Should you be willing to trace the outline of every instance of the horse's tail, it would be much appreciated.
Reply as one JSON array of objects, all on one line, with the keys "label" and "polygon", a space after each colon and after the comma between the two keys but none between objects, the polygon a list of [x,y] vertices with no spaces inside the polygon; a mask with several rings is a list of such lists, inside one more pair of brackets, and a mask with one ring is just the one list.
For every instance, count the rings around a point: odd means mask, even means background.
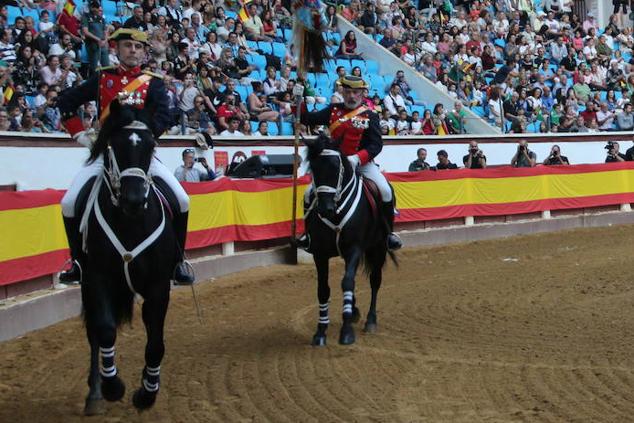
[{"label": "horse's tail", "polygon": [[103,292],[106,291],[110,295],[95,295],[97,292],[89,292],[90,289],[88,285],[97,282],[88,281],[82,285],[82,316],[85,323],[87,323],[88,317],[86,308],[94,310],[96,306],[90,302],[99,301],[110,301],[110,307],[106,307],[111,310],[113,318],[117,327],[124,323],[130,322],[133,316],[134,302],[134,295],[125,284],[121,285],[113,285],[99,291]]}]

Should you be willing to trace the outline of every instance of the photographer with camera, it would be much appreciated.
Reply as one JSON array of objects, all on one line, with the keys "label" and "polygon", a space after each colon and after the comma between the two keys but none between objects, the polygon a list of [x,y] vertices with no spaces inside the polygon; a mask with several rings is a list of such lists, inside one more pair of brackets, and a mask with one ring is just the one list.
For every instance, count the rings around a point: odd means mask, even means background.
[{"label": "photographer with camera", "polygon": [[543,165],[570,165],[569,161],[567,157],[561,155],[560,148],[558,145],[553,145],[551,149],[550,155],[544,160]]},{"label": "photographer with camera", "polygon": [[626,155],[619,152],[619,143],[615,142],[609,141],[604,148],[608,151],[606,156],[605,163],[623,162],[626,161]]},{"label": "photographer with camera", "polygon": [[417,151],[417,159],[411,162],[408,168],[409,172],[419,171],[430,170],[431,166],[425,161],[427,156],[427,150],[424,148],[419,148]]},{"label": "photographer with camera", "polygon": [[[190,148],[183,150],[182,155],[183,165],[180,166],[175,170],[174,175],[179,182],[198,182],[212,180],[216,178],[214,171],[210,167],[204,157],[195,158],[195,150]],[[203,171],[193,167],[196,162],[200,163],[204,167],[206,171]]]},{"label": "photographer with camera", "polygon": [[470,141],[469,147],[468,154],[463,157],[463,162],[466,169],[484,169],[487,165],[486,161],[486,157],[483,152],[479,149],[476,141]]},{"label": "photographer with camera", "polygon": [[536,154],[529,150],[527,142],[523,140],[519,142],[517,151],[511,161],[511,166],[516,167],[534,167],[536,164]]}]

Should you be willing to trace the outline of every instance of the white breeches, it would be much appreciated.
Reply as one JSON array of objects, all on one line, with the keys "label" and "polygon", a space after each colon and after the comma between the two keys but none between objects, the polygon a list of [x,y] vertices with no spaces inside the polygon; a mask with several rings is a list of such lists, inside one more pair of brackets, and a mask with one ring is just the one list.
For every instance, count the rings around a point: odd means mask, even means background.
[{"label": "white breeches", "polygon": [[[104,169],[104,164],[103,157],[99,156],[94,162],[83,167],[73,180],[70,187],[61,200],[62,213],[64,217],[70,218],[75,217],[75,204],[78,196],[85,184],[93,177],[100,175]],[[168,170],[166,166],[153,156],[149,170],[149,174],[160,178],[166,183],[177,199],[182,213],[187,212],[189,208],[189,197],[181,185],[172,173]]]},{"label": "white breeches", "polygon": [[[381,194],[382,200],[384,202],[388,202],[392,201],[392,193],[391,188],[386,178],[380,171],[378,166],[373,161],[359,167],[359,169],[363,177],[371,180],[375,182]],[[304,194],[304,204],[308,205],[310,196],[313,190],[313,184],[310,184]]]}]

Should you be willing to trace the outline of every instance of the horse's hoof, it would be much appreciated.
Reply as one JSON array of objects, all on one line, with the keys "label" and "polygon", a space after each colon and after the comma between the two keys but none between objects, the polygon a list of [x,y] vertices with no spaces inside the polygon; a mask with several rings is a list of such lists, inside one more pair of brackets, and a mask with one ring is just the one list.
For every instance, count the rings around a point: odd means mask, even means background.
[{"label": "horse's hoof", "polygon": [[314,335],[313,339],[312,340],[312,346],[316,346],[321,347],[326,346],[326,335]]},{"label": "horse's hoof", "polygon": [[378,325],[375,323],[366,322],[365,326],[364,327],[364,332],[367,333],[376,333],[378,329]]},{"label": "horse's hoof", "polygon": [[351,327],[347,328],[343,327],[342,328],[340,335],[339,342],[341,345],[350,345],[354,343],[356,338],[355,337],[354,329]]},{"label": "horse's hoof", "polygon": [[353,310],[352,317],[351,319],[352,323],[357,323],[360,321],[360,317],[361,315],[359,309],[356,307],[354,307]]},{"label": "horse's hoof", "polygon": [[108,378],[102,377],[101,388],[102,395],[105,400],[110,401],[117,401],[124,397],[125,391],[125,383],[117,376]]},{"label": "horse's hoof", "polygon": [[93,399],[87,398],[85,402],[84,415],[89,416],[100,415],[105,414],[106,410],[105,405],[103,399]]},{"label": "horse's hoof", "polygon": [[154,405],[158,391],[156,392],[149,392],[142,388],[138,388],[134,394],[132,400],[134,407],[141,411],[151,408]]}]

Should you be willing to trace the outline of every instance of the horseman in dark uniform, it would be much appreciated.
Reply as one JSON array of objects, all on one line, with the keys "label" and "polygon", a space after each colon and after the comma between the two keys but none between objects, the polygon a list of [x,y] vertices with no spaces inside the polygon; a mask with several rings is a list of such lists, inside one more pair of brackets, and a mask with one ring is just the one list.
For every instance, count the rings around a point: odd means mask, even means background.
[{"label": "horseman in dark uniform", "polygon": [[[168,128],[170,121],[168,99],[165,86],[161,75],[141,70],[140,66],[145,54],[145,47],[147,43],[147,34],[134,29],[118,29],[109,38],[116,42],[117,55],[120,61],[120,66],[104,68],[77,87],[66,90],[60,94],[57,104],[62,116],[63,124],[74,140],[89,148],[97,137],[93,129],[85,130],[77,113],[78,108],[86,102],[94,101],[98,103],[99,117],[101,124],[109,114],[111,101],[116,98],[145,111],[150,118],[148,124],[156,139]],[[81,256],[82,238],[79,229],[81,216],[76,214],[76,203],[78,195],[87,183],[105,170],[102,157],[83,168],[75,178],[62,200],[62,211],[72,258],[72,267],[59,275],[62,282],[81,281],[81,266],[79,260]],[[178,203],[179,210],[175,210],[173,223],[181,253],[185,246],[189,205],[189,197],[171,172],[154,156],[150,165],[149,174],[162,180],[172,192]],[[174,272],[174,279],[181,284],[190,284],[194,282],[194,276],[189,265],[181,258]]]},{"label": "horseman in dark uniform", "polygon": [[[319,125],[328,125],[331,139],[339,143],[339,150],[346,156],[354,168],[358,167],[363,177],[371,180],[376,183],[382,198],[382,210],[392,229],[394,220],[394,206],[392,190],[390,185],[373,160],[381,152],[383,145],[378,115],[363,104],[363,90],[368,88],[366,83],[362,78],[354,76],[346,76],[340,80],[344,90],[343,94],[344,103],[332,104],[321,111],[301,114],[301,123],[312,126]],[[402,242],[396,233],[391,232],[388,237],[388,249],[395,250],[401,248]],[[299,247],[308,248],[308,241],[305,235],[298,240]],[[311,190],[306,191],[306,201]]]}]

